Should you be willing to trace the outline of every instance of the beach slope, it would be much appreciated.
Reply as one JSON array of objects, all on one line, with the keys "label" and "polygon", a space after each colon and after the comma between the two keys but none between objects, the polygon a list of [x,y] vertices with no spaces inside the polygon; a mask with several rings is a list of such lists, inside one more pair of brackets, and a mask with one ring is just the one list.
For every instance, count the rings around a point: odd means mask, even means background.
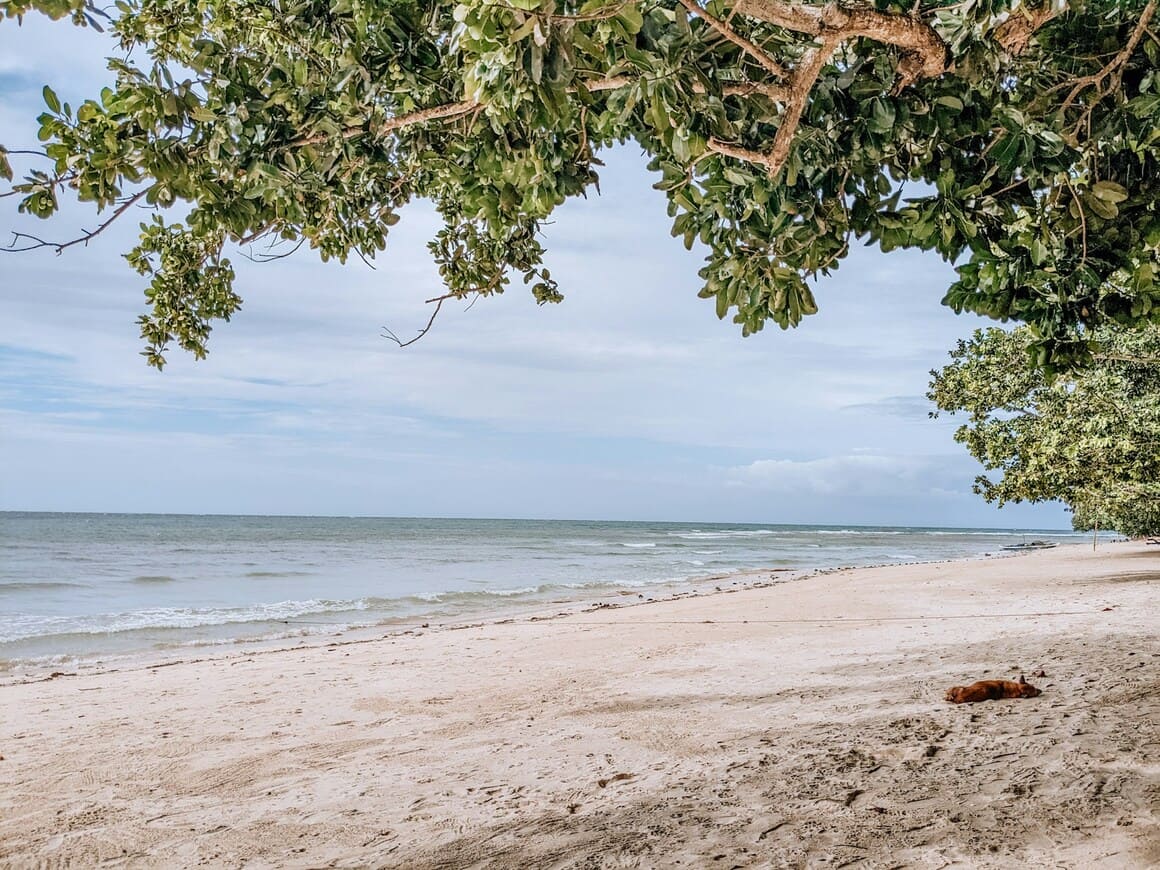
[{"label": "beach slope", "polygon": [[[753,589],[718,582],[728,591],[634,606],[593,608],[552,618],[514,620],[333,642],[5,685],[0,694],[0,865],[486,868],[490,867],[1152,867],[1160,864],[1160,548],[1137,544],[1062,547],[1008,558],[837,571]],[[1044,691],[1039,698],[953,705],[943,700],[947,688],[981,679],[1017,679],[1021,672]]]}]

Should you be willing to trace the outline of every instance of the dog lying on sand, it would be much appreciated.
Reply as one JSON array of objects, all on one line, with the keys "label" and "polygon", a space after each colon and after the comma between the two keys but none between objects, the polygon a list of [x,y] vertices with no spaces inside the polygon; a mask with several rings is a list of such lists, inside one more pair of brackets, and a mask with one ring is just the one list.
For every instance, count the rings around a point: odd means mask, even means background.
[{"label": "dog lying on sand", "polygon": [[986,680],[977,682],[969,686],[956,686],[947,691],[945,700],[954,703],[971,703],[992,700],[1012,698],[1031,698],[1041,695],[1041,690],[1026,682],[1022,674],[1017,682],[1002,680]]}]

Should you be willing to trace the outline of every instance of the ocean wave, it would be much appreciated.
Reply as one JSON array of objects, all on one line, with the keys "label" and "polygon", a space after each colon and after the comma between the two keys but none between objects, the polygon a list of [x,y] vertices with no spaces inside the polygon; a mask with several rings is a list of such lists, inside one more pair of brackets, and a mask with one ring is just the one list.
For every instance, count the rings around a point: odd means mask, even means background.
[{"label": "ocean wave", "polygon": [[[398,598],[371,598],[366,600],[369,608],[373,610],[397,609],[401,605],[460,605],[504,599],[543,597],[564,592],[597,592],[621,589],[639,589],[688,582],[697,578],[696,574],[675,575],[642,579],[619,579],[603,578],[573,582],[552,582],[523,587],[461,590],[448,590],[416,593]],[[699,567],[704,564],[696,561],[678,560],[675,564],[688,564]]]},{"label": "ocean wave", "polygon": [[780,531],[769,529],[759,529],[755,530],[736,530],[702,531],[696,530],[685,532],[669,532],[667,535],[687,540],[712,540],[736,538],[761,537],[773,535],[786,534],[786,530]]},{"label": "ocean wave", "polygon": [[366,600],[336,601],[312,599],[301,601],[286,601],[235,608],[153,608],[122,612],[70,617],[17,614],[0,629],[0,644],[49,636],[74,636],[105,635],[154,630],[179,629],[193,629],[210,626],[278,622],[306,616],[367,610]]},{"label": "ocean wave", "polygon": [[293,577],[312,576],[312,572],[300,571],[275,571],[258,570],[246,572],[243,576],[250,578],[259,579],[282,578]]},{"label": "ocean wave", "polygon": [[621,546],[629,548],[640,549],[648,549],[656,547],[656,543],[650,542],[622,542]]},{"label": "ocean wave", "polygon": [[18,581],[8,582],[0,581],[0,595],[9,592],[40,591],[49,589],[84,588],[89,584],[69,581]]},{"label": "ocean wave", "polygon": [[168,575],[142,575],[133,577],[129,582],[143,584],[152,584],[176,582],[176,578]]},{"label": "ocean wave", "polygon": [[859,529],[841,529],[837,530],[829,529],[821,529],[811,532],[814,534],[821,535],[864,536],[892,536],[904,534],[905,532],[901,530]]},{"label": "ocean wave", "polygon": [[368,601],[371,607],[384,608],[400,604],[449,604],[485,601],[497,598],[514,598],[524,596],[540,595],[564,588],[566,584],[541,584],[536,586],[509,588],[462,590],[450,590],[417,593],[399,598],[375,598]]},{"label": "ocean wave", "polygon": [[912,534],[933,536],[990,537],[1071,538],[1087,538],[1087,533],[1065,531],[1033,530],[1025,531],[1003,530],[915,530]]}]

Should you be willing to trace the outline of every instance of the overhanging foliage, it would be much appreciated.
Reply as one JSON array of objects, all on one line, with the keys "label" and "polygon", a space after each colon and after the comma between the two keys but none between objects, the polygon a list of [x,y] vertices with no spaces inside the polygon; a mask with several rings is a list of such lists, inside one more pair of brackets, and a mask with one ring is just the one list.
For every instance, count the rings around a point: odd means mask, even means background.
[{"label": "overhanging foliage", "polygon": [[[1086,358],[1085,329],[1107,322],[1134,325],[1159,321],[1160,44],[1151,26],[1157,0],[908,0],[819,4],[805,0],[477,0],[467,3],[402,0],[120,0],[108,22],[124,52],[109,61],[118,83],[76,107],[62,104],[47,86],[40,134],[53,167],[32,170],[16,186],[22,211],[49,218],[67,193],[119,216],[135,205],[193,204],[184,222],[147,221],[129,262],[150,280],[141,326],[149,362],[160,367],[171,341],[202,357],[213,319],[227,319],[240,306],[227,248],[269,238],[310,245],[324,258],[371,257],[382,249],[402,207],[417,196],[432,199],[446,223],[430,247],[451,297],[502,292],[515,271],[543,303],[562,298],[544,262],[537,230],[558,205],[597,186],[600,150],[631,139],[648,153],[678,238],[707,247],[701,294],[750,334],[771,320],[785,329],[818,310],[809,281],[838,267],[853,241],[932,250],[957,264],[958,277],[943,299],[952,309],[1030,323],[1038,365],[1050,368]],[[102,19],[80,0],[0,0],[0,15],[15,19],[33,10],[91,25]],[[16,248],[63,245],[24,235]],[[0,149],[0,173],[12,178],[11,164]]]}]

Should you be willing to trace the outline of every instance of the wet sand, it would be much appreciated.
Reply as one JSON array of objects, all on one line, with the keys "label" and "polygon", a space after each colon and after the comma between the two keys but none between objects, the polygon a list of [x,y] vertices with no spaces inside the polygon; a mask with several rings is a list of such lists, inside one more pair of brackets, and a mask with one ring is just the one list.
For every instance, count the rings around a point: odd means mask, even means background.
[{"label": "wet sand", "polygon": [[[442,867],[1153,867],[1160,857],[1160,546],[1117,544],[1063,547],[1010,558],[835,571],[790,582],[647,604],[368,637],[339,637],[329,644],[129,667],[0,686],[0,865],[9,866]],[[1044,691],[1039,698],[951,706],[942,699],[947,688],[981,679],[1017,679],[1020,672]]]}]

